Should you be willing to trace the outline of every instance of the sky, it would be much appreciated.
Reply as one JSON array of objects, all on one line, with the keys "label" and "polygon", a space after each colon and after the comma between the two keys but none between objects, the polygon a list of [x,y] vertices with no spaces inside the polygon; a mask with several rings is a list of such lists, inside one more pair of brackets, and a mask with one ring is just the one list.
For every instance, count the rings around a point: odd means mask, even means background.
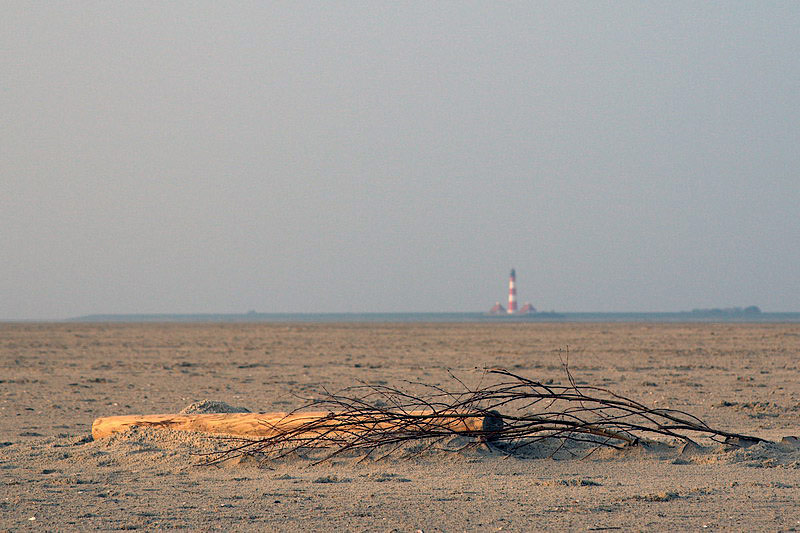
[{"label": "sky", "polygon": [[381,312],[484,311],[507,297],[508,272],[516,267],[518,300],[547,311],[676,311],[696,308],[759,305],[763,311],[800,311],[800,2],[300,2],[4,2],[0,20],[0,319],[57,319],[96,313]]}]

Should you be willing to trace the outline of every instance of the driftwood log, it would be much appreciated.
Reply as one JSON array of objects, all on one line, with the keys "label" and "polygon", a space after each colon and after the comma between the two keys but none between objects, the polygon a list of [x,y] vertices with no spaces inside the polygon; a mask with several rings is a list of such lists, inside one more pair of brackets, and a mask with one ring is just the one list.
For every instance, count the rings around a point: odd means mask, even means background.
[{"label": "driftwood log", "polygon": [[649,406],[601,387],[578,384],[565,364],[567,383],[562,385],[541,382],[501,369],[486,369],[485,376],[493,381],[473,388],[453,376],[460,387],[454,390],[422,384],[419,392],[381,385],[351,387],[336,393],[326,392],[292,413],[248,413],[181,415],[134,415],[99,418],[93,423],[93,437],[99,439],[134,426],[147,426],[217,434],[228,441],[227,449],[206,454],[210,464],[252,452],[277,457],[303,450],[325,450],[325,460],[345,452],[361,453],[365,459],[377,455],[391,455],[411,441],[424,442],[423,449],[429,449],[456,436],[472,437],[470,446],[485,443],[508,454],[547,440],[557,443],[560,450],[567,442],[596,449],[602,447],[620,448],[654,443],[653,438],[668,438],[696,446],[694,438],[701,436],[733,446],[744,446],[765,440],[712,427],[695,416],[679,410]]},{"label": "driftwood log", "polygon": [[127,430],[134,426],[166,428],[174,430],[221,434],[247,438],[279,437],[290,434],[295,438],[305,438],[317,440],[336,440],[366,432],[417,431],[444,431],[456,434],[491,438],[492,434],[502,429],[502,417],[491,413],[473,414],[439,413],[424,411],[412,411],[403,414],[402,418],[382,415],[361,414],[352,416],[326,412],[197,414],[188,415],[168,414],[112,416],[97,418],[92,425],[92,436],[96,440]]}]

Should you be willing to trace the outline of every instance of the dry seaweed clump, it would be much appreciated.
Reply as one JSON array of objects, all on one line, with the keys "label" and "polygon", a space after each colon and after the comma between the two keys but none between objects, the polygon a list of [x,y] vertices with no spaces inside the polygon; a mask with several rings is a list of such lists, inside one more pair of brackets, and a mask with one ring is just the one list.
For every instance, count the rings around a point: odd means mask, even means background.
[{"label": "dry seaweed clump", "polygon": [[479,385],[472,388],[451,374],[457,386],[452,390],[420,383],[411,383],[405,388],[363,385],[309,399],[304,407],[287,415],[287,419],[307,411],[320,413],[299,424],[275,424],[271,435],[259,438],[230,437],[227,450],[205,456],[209,463],[214,463],[247,453],[257,453],[266,458],[277,458],[310,450],[323,451],[320,462],[342,454],[360,454],[363,458],[380,458],[411,449],[416,453],[434,450],[455,437],[470,437],[462,447],[485,446],[512,454],[543,443],[555,454],[569,445],[590,453],[599,448],[622,448],[637,445],[649,445],[665,438],[693,445],[698,437],[707,437],[713,441],[743,445],[758,443],[764,439],[730,432],[709,426],[699,418],[683,411],[666,408],[654,408],[601,387],[577,384],[568,367],[564,365],[566,383],[562,385],[545,383],[499,368],[487,369]]},{"label": "dry seaweed clump", "polygon": [[201,401],[194,402],[187,406],[178,413],[182,415],[216,413],[248,413],[251,411],[246,408],[233,406],[225,402],[205,399]]}]

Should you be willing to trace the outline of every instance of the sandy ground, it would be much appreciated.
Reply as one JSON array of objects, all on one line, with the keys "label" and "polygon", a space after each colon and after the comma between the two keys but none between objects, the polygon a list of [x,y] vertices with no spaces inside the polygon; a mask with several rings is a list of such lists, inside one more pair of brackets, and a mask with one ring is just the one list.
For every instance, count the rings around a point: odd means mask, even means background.
[{"label": "sandy ground", "polygon": [[714,445],[699,453],[680,456],[679,449],[607,451],[582,459],[554,459],[535,454],[506,455],[481,448],[364,462],[345,457],[316,466],[306,459],[289,458],[264,464],[245,459],[215,467],[197,466],[197,453],[219,444],[197,435],[141,428],[94,442],[89,429],[95,417],[121,414],[177,412],[192,402],[210,398],[255,411],[286,411],[301,405],[300,396],[361,383],[398,385],[409,379],[453,388],[449,370],[469,384],[478,384],[484,367],[500,366],[539,380],[565,381],[560,361],[567,355],[577,381],[604,386],[650,405],[688,410],[713,426],[778,441],[785,435],[800,435],[800,324],[501,324],[0,324],[0,530],[112,530],[117,529],[418,531],[646,530],[800,530],[800,450],[787,445],[761,444],[740,450]]}]

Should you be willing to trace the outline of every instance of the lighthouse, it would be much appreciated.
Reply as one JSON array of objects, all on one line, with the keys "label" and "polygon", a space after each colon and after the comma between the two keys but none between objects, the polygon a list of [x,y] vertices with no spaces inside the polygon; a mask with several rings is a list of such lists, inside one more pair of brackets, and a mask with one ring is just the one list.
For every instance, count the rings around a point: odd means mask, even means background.
[{"label": "lighthouse", "polygon": [[526,303],[518,309],[516,287],[516,276],[515,269],[511,269],[509,280],[508,303],[508,307],[504,308],[500,302],[496,302],[494,306],[488,311],[487,315],[498,316],[519,315],[529,315],[536,314],[541,315],[531,303]]},{"label": "lighthouse", "polygon": [[510,275],[509,282],[509,291],[507,313],[511,314],[517,311],[516,291],[515,276],[515,270],[512,268]]}]

